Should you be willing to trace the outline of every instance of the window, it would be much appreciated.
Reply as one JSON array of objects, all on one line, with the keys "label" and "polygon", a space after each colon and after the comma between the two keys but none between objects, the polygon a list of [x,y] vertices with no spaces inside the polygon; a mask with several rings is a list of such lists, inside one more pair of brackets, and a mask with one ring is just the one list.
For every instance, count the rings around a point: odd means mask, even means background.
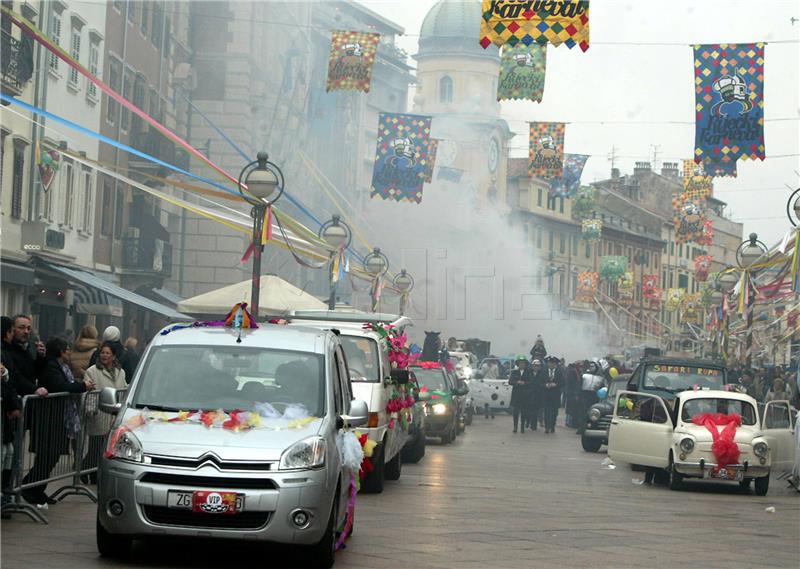
[{"label": "window", "polygon": [[547,209],[553,211],[555,210],[555,197],[550,195],[548,195],[547,204]]},{"label": "window", "polygon": [[530,238],[529,233],[529,226],[526,222],[523,226],[524,242],[527,246],[527,242],[528,243]]},{"label": "window", "polygon": [[666,423],[668,418],[667,413],[662,401],[658,398],[649,395],[628,393],[619,397],[619,402],[617,406],[617,414],[619,418],[623,419],[654,423]]},{"label": "window", "polygon": [[577,258],[578,254],[578,240],[575,235],[570,235],[570,237],[572,248],[572,256]]},{"label": "window", "polygon": [[439,97],[440,103],[453,103],[453,81],[450,77],[445,75],[440,79],[439,86]]},{"label": "window", "polygon": [[543,236],[543,231],[541,226],[538,226],[536,232],[536,244],[537,248],[541,249],[542,248]]},{"label": "window", "polygon": [[25,148],[24,144],[15,142],[13,153],[12,192],[11,218],[20,219],[22,216],[22,205],[23,181],[25,161]]},{"label": "window", "polygon": [[135,17],[136,3],[130,0],[127,0],[127,18],[130,23],[135,23]]},{"label": "window", "polygon": [[564,255],[566,252],[566,238],[564,234],[563,233],[559,233],[559,250],[560,254]]},{"label": "window", "polygon": [[[131,100],[132,86],[134,80],[133,71],[127,70],[123,78],[122,93],[123,97],[129,101]],[[121,108],[120,126],[123,131],[128,131],[130,127],[130,111],[126,108]]]},{"label": "window", "polygon": [[113,0],[113,6],[116,11],[121,13],[122,9],[122,0]]},{"label": "window", "polygon": [[[163,16],[163,8],[161,2],[153,2],[153,17],[151,37],[151,42],[155,47],[160,48],[162,44],[163,28],[162,24]],[[169,33],[169,28],[167,25],[167,38]],[[165,41],[165,48],[167,47]]]},{"label": "window", "polygon": [[554,252],[554,245],[555,247],[554,238],[554,233],[553,231],[549,231],[549,245],[548,249],[550,252]]},{"label": "window", "polygon": [[[71,55],[76,61],[80,62],[81,38],[80,30],[74,28],[72,29],[71,44]],[[71,67],[69,71],[68,82],[74,87],[78,88],[78,80],[79,76],[78,71],[76,68]]]},{"label": "window", "polygon": [[543,201],[543,191],[540,187],[537,191],[537,205],[538,207],[542,207]]},{"label": "window", "polygon": [[585,256],[587,259],[591,257],[591,247],[590,243],[587,242],[585,245]]},{"label": "window", "polygon": [[565,210],[565,201],[564,197],[559,197],[559,213],[561,213],[563,214]]},{"label": "window", "polygon": [[[118,59],[111,57],[109,60],[109,87],[118,93],[120,92],[121,86],[121,63]],[[115,125],[118,118],[120,108],[119,103],[107,96],[107,122]]]},{"label": "window", "polygon": [[528,210],[529,206],[528,199],[529,201],[529,192],[527,188],[520,188],[519,193],[519,204],[518,204],[521,209]]},{"label": "window", "polygon": [[679,257],[683,257],[684,253],[684,247],[682,243],[679,246],[679,251],[678,255]]},{"label": "window", "polygon": [[[50,37],[55,45],[60,45],[61,28],[62,18],[61,14],[54,9],[51,15],[50,24]],[[57,72],[59,68],[59,58],[55,54],[51,53],[49,55],[49,68],[52,70]]]},{"label": "window", "polygon": [[109,236],[111,235],[112,219],[114,208],[114,182],[108,178],[104,178],[103,187],[101,209],[101,226],[100,231],[102,235]]},{"label": "window", "polygon": [[685,289],[683,290],[688,290],[689,286],[689,282],[688,275],[684,274],[679,274],[678,277],[678,288]]},{"label": "window", "polygon": [[[133,97],[132,101],[135,106],[140,109],[145,109],[146,93],[146,82],[144,76],[137,74],[133,86]],[[138,115],[134,115],[132,121],[133,125],[132,132],[141,132],[143,129],[143,120]]]},{"label": "window", "polygon": [[124,188],[118,188],[116,192],[114,212],[114,237],[118,239],[122,236],[123,215],[125,200],[125,192]]},{"label": "window", "polygon": [[[90,45],[88,68],[89,72],[96,77],[100,78],[98,74],[99,70],[99,44],[93,40]],[[93,98],[97,98],[97,87],[93,82],[89,81],[87,85],[87,96]]]},{"label": "window", "polygon": [[61,223],[63,226],[70,227],[73,225],[72,214],[73,210],[74,192],[74,168],[73,164],[69,162],[65,162],[63,166],[62,181],[64,189],[63,198],[64,196],[64,205],[61,209],[62,213]]},{"label": "window", "polygon": [[81,217],[82,217],[80,228],[86,232],[91,233],[92,229],[92,222],[94,210],[93,178],[91,171],[84,171],[82,175],[83,181],[83,199],[82,201],[83,209]]},{"label": "window", "polygon": [[141,11],[140,30],[143,35],[146,36],[148,31],[150,14],[149,13],[149,4],[148,0],[144,0],[146,1],[141,2]]},{"label": "window", "polygon": [[669,245],[670,245],[670,255],[674,255],[675,253],[675,242],[673,241],[671,241]]}]

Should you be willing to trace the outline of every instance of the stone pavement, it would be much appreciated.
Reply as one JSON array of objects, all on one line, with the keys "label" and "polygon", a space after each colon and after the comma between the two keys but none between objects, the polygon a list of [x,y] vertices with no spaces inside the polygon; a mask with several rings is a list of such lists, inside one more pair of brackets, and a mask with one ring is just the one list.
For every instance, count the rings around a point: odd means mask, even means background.
[{"label": "stone pavement", "polygon": [[[688,490],[674,493],[665,487],[633,484],[643,476],[622,464],[611,470],[600,465],[606,453],[585,454],[574,431],[559,427],[553,436],[540,431],[512,434],[510,417],[502,415],[491,421],[480,417],[454,445],[441,446],[431,441],[420,465],[404,465],[400,482],[390,482],[382,495],[359,495],[354,534],[345,550],[338,554],[336,568],[565,568],[682,567],[722,568],[769,567],[798,568],[800,564],[800,496],[773,477],[769,494],[762,498],[724,484],[688,483]],[[95,506],[83,498],[72,497],[48,510],[50,525],[40,526],[20,516],[2,523],[1,569],[70,569],[104,567],[193,568],[265,568],[291,566],[291,550],[277,551],[233,542],[139,542],[132,560],[125,563],[98,558],[94,542]],[[764,511],[774,505],[775,514]]]}]

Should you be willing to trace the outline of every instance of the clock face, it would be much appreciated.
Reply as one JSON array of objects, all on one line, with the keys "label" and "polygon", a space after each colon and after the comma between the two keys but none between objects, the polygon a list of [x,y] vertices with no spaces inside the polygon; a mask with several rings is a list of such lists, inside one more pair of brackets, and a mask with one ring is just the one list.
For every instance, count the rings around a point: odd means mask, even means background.
[{"label": "clock face", "polygon": [[438,165],[446,167],[452,166],[455,162],[458,152],[458,146],[456,142],[452,140],[441,140],[438,145],[436,160]]},{"label": "clock face", "polygon": [[492,137],[489,146],[488,165],[490,172],[495,173],[498,167],[500,150],[498,140]]}]

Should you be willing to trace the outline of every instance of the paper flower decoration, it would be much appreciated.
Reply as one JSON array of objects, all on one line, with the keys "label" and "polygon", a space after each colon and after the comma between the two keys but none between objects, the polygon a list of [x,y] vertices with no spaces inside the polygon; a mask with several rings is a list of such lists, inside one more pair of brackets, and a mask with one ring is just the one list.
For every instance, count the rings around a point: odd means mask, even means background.
[{"label": "paper flower decoration", "polygon": [[596,219],[584,219],[581,224],[582,236],[583,239],[591,241],[601,240],[603,224],[602,220]]},{"label": "paper flower decoration", "polygon": [[667,297],[665,306],[666,310],[671,311],[676,311],[681,305],[682,299],[684,294],[684,290],[679,288],[670,288],[667,293]]},{"label": "paper flower decoration", "polygon": [[618,292],[620,300],[628,301],[633,301],[634,285],[634,276],[633,272],[627,271],[619,278],[618,285]]},{"label": "paper flower decoration", "polygon": [[603,256],[600,260],[600,279],[610,279],[612,280],[621,278],[625,273],[627,269],[628,261],[627,257],[621,256]]},{"label": "paper flower decoration", "polygon": [[585,271],[578,276],[578,282],[575,301],[579,302],[590,303],[594,300],[596,294],[599,277],[598,273],[595,272]]},{"label": "paper flower decoration", "polygon": [[712,265],[713,257],[709,255],[702,255],[695,258],[694,265],[695,263],[695,280],[699,282],[706,282],[708,278],[710,269]]}]

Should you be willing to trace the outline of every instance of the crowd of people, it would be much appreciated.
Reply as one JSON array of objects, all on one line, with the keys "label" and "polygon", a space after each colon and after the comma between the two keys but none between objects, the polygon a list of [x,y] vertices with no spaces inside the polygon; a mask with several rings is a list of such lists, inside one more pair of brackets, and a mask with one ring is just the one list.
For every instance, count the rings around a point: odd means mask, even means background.
[{"label": "crowd of people", "polygon": [[[37,405],[26,412],[25,423],[30,432],[29,450],[35,454],[33,464],[21,482],[26,488],[21,495],[28,502],[43,508],[55,502],[45,493],[46,484],[35,484],[47,480],[62,456],[78,451],[77,438],[88,433],[88,450],[81,459],[83,468],[90,469],[97,465],[106,433],[103,425],[87,416],[82,417],[90,424],[81,425],[82,415],[78,407],[79,395],[106,387],[125,388],[135,369],[139,358],[136,339],[130,337],[122,344],[120,330],[114,326],[107,327],[101,336],[93,325],[84,326],[76,337],[70,332],[50,337],[46,343],[32,335],[32,321],[28,315],[20,314],[12,317],[1,317],[2,348],[0,352],[0,374],[2,378],[2,484],[3,504],[10,499],[16,430],[22,411],[22,398],[26,396],[44,397],[49,394],[68,393],[73,395],[59,411],[60,421],[45,420],[44,410],[37,416]],[[93,482],[90,476],[84,482]]]},{"label": "crowd of people", "polygon": [[729,369],[729,378],[731,382],[740,384],[742,390],[762,404],[778,400],[789,400],[795,408],[800,408],[800,381],[795,366],[791,367],[796,371],[786,370],[782,365],[772,367],[762,366],[754,370],[737,366]]}]

